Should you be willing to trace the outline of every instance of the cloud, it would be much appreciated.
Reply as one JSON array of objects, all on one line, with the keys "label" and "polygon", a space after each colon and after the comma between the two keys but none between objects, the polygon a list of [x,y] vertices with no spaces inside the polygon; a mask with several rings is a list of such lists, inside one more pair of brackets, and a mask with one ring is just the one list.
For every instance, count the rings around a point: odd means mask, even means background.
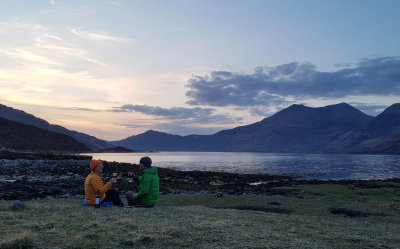
[{"label": "cloud", "polygon": [[46,37],[59,41],[63,41],[63,39],[59,37],[48,33],[47,33],[42,34]]},{"label": "cloud", "polygon": [[63,110],[78,111],[93,112],[101,112],[101,110],[91,109],[93,108],[88,108],[72,107],[68,107],[64,108],[59,108],[57,109]]},{"label": "cloud", "polygon": [[228,114],[214,114],[215,109],[211,108],[203,108],[197,107],[191,108],[177,107],[167,108],[155,107],[144,105],[122,105],[124,106],[114,108],[109,111],[116,112],[130,112],[134,111],[149,115],[156,116],[170,120],[187,120],[191,123],[209,124],[210,123],[216,124],[237,123],[243,120],[239,117],[233,117]]},{"label": "cloud", "polygon": [[74,34],[85,39],[103,41],[108,41],[124,43],[130,43],[133,42],[129,39],[118,37],[107,34],[96,33],[84,31],[80,28],[74,29],[76,28],[69,28],[69,31]]},{"label": "cloud", "polygon": [[[287,106],[286,104],[283,106],[276,106],[272,107],[272,106],[267,107],[261,106],[251,107],[249,110],[250,114],[254,116],[256,116],[267,117],[272,115],[285,108]],[[287,102],[290,103],[292,102]]]},{"label": "cloud", "polygon": [[142,125],[135,123],[115,123],[116,125],[131,128],[145,128],[145,130],[154,130],[171,134],[175,135],[179,135],[183,136],[196,134],[197,135],[206,135],[213,134],[217,132],[228,128],[226,127],[214,127],[216,126],[210,127],[202,127],[196,126],[196,127],[191,124],[183,124],[179,121],[174,121],[176,122],[172,122],[157,124],[148,124]]},{"label": "cloud", "polygon": [[0,32],[4,32],[6,33],[12,31],[18,31],[22,30],[26,32],[39,30],[43,28],[42,25],[34,23],[25,22],[20,20],[17,18],[10,21],[4,21],[0,22]]},{"label": "cloud", "polygon": [[131,87],[132,81],[128,78],[103,78],[95,77],[85,72],[67,72],[38,65],[32,65],[32,63],[21,68],[13,69],[0,68],[0,97],[10,101],[34,104],[40,104],[60,107],[61,106],[68,107],[72,104],[86,107],[89,105],[95,106],[104,110],[108,109],[110,105],[115,105],[115,102],[120,102],[128,96],[132,92]]},{"label": "cloud", "polygon": [[59,65],[61,64],[50,59],[40,55],[36,53],[31,52],[23,49],[13,49],[8,51],[1,49],[0,48],[0,53],[8,56],[11,57],[20,59],[33,62],[44,64],[55,65]]},{"label": "cloud", "polygon": [[173,119],[181,119],[190,118],[199,115],[209,115],[212,113],[213,109],[209,108],[202,108],[198,107],[192,108],[177,107],[167,108],[155,107],[144,105],[124,105],[116,109],[118,110],[131,111],[133,111],[140,112],[145,114],[159,116],[167,117]]},{"label": "cloud", "polygon": [[[50,52],[54,54],[62,55],[66,56],[60,58],[66,60],[70,59],[75,58],[81,61],[86,61],[104,67],[108,66],[104,63],[91,57],[88,52],[83,49],[78,48],[74,45],[63,41],[63,39],[54,35],[47,33],[42,34],[44,35],[39,35],[35,40],[35,49],[41,49],[46,52]],[[45,38],[51,38],[50,39]]]},{"label": "cloud", "polygon": [[[66,30],[61,29],[55,30],[38,24],[25,22],[16,19],[8,22],[0,22],[0,37],[7,37],[7,39],[0,38],[0,54],[5,55],[8,60],[1,61],[4,67],[10,67],[12,63],[21,65],[35,63],[44,64],[53,68],[62,68],[68,71],[81,71],[85,70],[93,64],[96,66],[106,67],[106,64],[90,55],[90,45],[83,42],[79,43],[69,38],[64,32],[70,33]],[[99,58],[99,52],[95,55]],[[57,35],[53,33],[58,33]]]},{"label": "cloud", "polygon": [[349,104],[363,112],[369,115],[375,116],[383,112],[388,106],[386,105],[373,105],[361,103],[354,102],[350,102]]},{"label": "cloud", "polygon": [[195,76],[190,79],[187,84],[188,90],[185,95],[191,99],[187,103],[193,105],[228,106],[278,105],[286,102],[290,99],[300,101],[309,98],[326,98],[330,99],[341,98],[349,96],[358,96],[374,94],[379,96],[394,95],[400,95],[400,57],[383,57],[372,59],[364,59],[355,66],[351,68],[346,68],[333,72],[319,72],[314,65],[307,63],[302,63],[294,62],[273,67],[260,67],[256,68],[253,74],[248,74],[229,72],[216,71],[204,76]]}]

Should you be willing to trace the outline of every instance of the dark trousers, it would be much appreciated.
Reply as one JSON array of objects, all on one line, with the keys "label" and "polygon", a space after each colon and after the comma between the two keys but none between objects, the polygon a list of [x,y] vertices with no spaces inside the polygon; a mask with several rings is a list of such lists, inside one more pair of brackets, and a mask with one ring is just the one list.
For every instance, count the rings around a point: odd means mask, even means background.
[{"label": "dark trousers", "polygon": [[132,191],[128,191],[126,194],[126,196],[128,203],[129,206],[140,207],[152,207],[155,205],[151,205],[143,203],[141,199],[137,197],[135,198],[133,197],[134,193]]},{"label": "dark trousers", "polygon": [[113,202],[114,205],[121,207],[125,206],[124,205],[121,199],[120,199],[118,191],[115,189],[110,189],[106,192],[106,196],[105,199],[101,202]]}]

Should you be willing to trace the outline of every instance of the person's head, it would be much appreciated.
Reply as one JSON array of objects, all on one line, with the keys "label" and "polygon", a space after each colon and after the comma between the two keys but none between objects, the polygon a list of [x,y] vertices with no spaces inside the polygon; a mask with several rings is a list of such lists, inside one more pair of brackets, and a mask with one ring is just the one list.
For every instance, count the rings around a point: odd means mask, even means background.
[{"label": "person's head", "polygon": [[91,171],[101,173],[103,168],[103,165],[101,161],[99,160],[92,160],[90,163],[90,165]]},{"label": "person's head", "polygon": [[139,167],[140,165],[141,170],[143,170],[147,169],[151,167],[152,162],[151,158],[150,158],[146,156],[147,157],[142,157],[139,162]]}]

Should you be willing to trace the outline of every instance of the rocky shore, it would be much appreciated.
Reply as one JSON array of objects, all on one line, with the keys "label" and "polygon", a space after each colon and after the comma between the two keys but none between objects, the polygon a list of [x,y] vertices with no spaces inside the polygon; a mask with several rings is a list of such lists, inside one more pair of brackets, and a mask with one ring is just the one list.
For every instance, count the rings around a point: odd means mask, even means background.
[{"label": "rocky shore", "polygon": [[[13,200],[20,200],[54,198],[84,198],[84,180],[90,172],[89,165],[91,159],[71,159],[0,159],[0,199]],[[180,171],[158,167],[158,172],[160,180],[160,194],[179,193],[204,193],[241,195],[245,194],[278,195],[295,196],[301,198],[301,194],[294,188],[272,188],[283,186],[292,186],[298,184],[312,184],[327,183],[320,181],[309,181],[297,180],[292,177],[261,174],[242,174],[196,171]],[[138,186],[130,181],[127,172],[132,171],[136,174],[140,174],[138,165],[134,164],[113,162],[104,162],[103,180],[108,182],[113,172],[118,173],[118,182],[113,186],[123,193],[129,190],[138,191]],[[358,184],[358,186],[373,187],[370,181],[334,181],[340,183],[351,185]],[[395,179],[387,181],[400,182]]]}]

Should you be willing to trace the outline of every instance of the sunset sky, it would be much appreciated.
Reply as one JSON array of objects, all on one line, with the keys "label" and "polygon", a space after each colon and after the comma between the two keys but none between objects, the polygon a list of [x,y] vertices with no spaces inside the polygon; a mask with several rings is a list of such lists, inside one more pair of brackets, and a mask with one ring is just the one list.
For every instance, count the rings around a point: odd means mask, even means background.
[{"label": "sunset sky", "polygon": [[0,103],[30,113],[51,123],[108,140],[119,140],[151,129],[180,135],[197,134],[211,134],[221,130],[248,124],[261,120],[292,104],[303,104],[314,107],[346,102],[370,115],[376,115],[391,104],[400,102],[400,0],[334,0],[330,1],[312,0],[156,0],[152,1],[118,0],[89,1],[75,0],[0,0]]}]

